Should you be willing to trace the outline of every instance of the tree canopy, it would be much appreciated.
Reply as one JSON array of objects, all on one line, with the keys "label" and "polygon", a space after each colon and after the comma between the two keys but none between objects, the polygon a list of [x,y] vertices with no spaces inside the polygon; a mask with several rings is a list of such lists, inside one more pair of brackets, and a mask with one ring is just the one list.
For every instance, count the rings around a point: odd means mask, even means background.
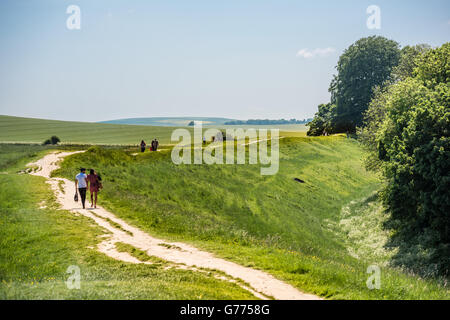
[{"label": "tree canopy", "polygon": [[[310,128],[309,135],[321,135],[324,130],[323,124],[325,118],[329,128],[325,131],[334,133],[341,132],[355,132],[357,126],[361,126],[363,122],[363,115],[368,108],[371,100],[375,93],[377,87],[381,87],[387,82],[392,81],[393,73],[393,68],[399,64],[401,55],[398,43],[380,36],[371,36],[357,41],[344,51],[340,57],[336,67],[337,73],[334,77],[330,85],[329,90],[331,94],[331,101],[330,106],[335,106],[332,108],[326,108],[333,112],[325,116],[323,105],[319,106],[323,108],[316,115],[317,119],[310,123]],[[406,58],[403,68],[398,70],[398,78],[409,70],[410,66],[406,64]]]},{"label": "tree canopy", "polygon": [[309,124],[309,129],[306,135],[313,136],[318,136],[324,134],[325,132],[329,134],[334,132],[334,122],[336,111],[336,106],[330,103],[326,104],[322,104],[318,106],[318,111],[313,119]]},{"label": "tree canopy", "polygon": [[333,79],[329,90],[331,93],[331,103],[336,104],[336,131],[342,132],[349,131],[353,132],[357,126],[362,125],[363,114],[367,109],[373,96],[374,89],[390,79],[392,68],[398,65],[400,58],[400,52],[398,43],[380,36],[371,36],[357,41],[348,48],[340,57],[336,68],[338,73]]},{"label": "tree canopy", "polygon": [[369,148],[375,147],[375,154],[380,163],[388,184],[383,192],[384,204],[391,214],[390,227],[396,231],[392,242],[401,249],[396,258],[396,262],[426,276],[433,275],[449,276],[450,254],[450,100],[449,66],[450,42],[439,48],[427,50],[416,55],[414,70],[403,74],[403,80],[393,83],[381,90],[372,101],[367,123],[369,128],[366,132],[374,133],[369,140]]}]

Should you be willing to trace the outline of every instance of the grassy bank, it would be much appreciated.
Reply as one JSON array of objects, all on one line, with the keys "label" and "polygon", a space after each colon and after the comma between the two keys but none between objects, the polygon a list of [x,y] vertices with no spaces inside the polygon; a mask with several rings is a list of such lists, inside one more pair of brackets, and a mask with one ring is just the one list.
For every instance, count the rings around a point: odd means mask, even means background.
[{"label": "grassy bank", "polygon": [[[55,174],[73,178],[79,166],[96,168],[103,176],[105,189],[101,192],[100,201],[120,217],[153,234],[172,240],[186,241],[213,252],[219,256],[255,268],[265,270],[302,290],[335,299],[429,299],[448,298],[448,291],[433,281],[425,281],[385,266],[380,260],[373,260],[371,255],[355,257],[346,242],[348,230],[336,227],[342,219],[342,209],[347,207],[353,201],[366,199],[380,187],[380,182],[375,175],[364,170],[361,160],[363,153],[355,141],[341,137],[324,137],[320,138],[289,138],[281,140],[279,173],[274,176],[260,176],[259,166],[249,165],[187,165],[175,166],[171,161],[169,152],[139,154],[135,156],[125,151],[94,148],[83,154],[74,155],[63,162],[62,169]],[[366,270],[373,262],[382,266],[381,290],[369,290],[366,285],[368,275]],[[297,177],[306,183],[299,183],[293,179]],[[356,223],[352,228],[360,227]]]},{"label": "grassy bank", "polygon": [[[16,174],[16,170],[23,169],[22,163],[33,159],[46,151],[36,147],[7,145],[0,148],[0,162],[4,167],[6,162],[11,163],[14,154],[14,171],[11,166],[6,166],[7,173],[0,174],[0,299],[250,299],[254,297],[236,285],[216,279],[206,274],[184,270],[164,269],[164,265],[159,264],[149,265],[135,265],[114,260],[96,251],[95,246],[101,239],[97,237],[104,233],[87,218],[58,209],[53,195],[43,178],[22,174]],[[71,274],[65,272],[70,265],[79,266],[81,273],[81,290],[69,290],[65,282]]]},{"label": "grassy bank", "polygon": [[43,152],[44,152],[50,148],[46,146],[36,145],[16,145],[0,144],[0,171],[10,171],[14,169],[24,165],[34,159]]}]

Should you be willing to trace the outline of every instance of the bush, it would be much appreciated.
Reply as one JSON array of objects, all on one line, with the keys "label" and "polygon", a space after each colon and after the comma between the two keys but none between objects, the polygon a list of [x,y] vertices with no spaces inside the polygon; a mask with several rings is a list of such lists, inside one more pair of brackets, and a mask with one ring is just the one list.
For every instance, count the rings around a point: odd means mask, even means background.
[{"label": "bush", "polygon": [[43,144],[44,145],[57,145],[60,141],[60,139],[56,136],[52,136],[51,138],[44,141]]},{"label": "bush", "polygon": [[55,145],[59,143],[60,141],[60,139],[56,136],[52,136],[50,139],[52,144]]},{"label": "bush", "polygon": [[329,104],[322,104],[318,106],[318,111],[315,115],[313,120],[309,124],[309,129],[307,133],[308,136],[320,136],[325,132],[328,134],[335,133],[334,126],[335,119],[336,115],[336,106],[332,104],[328,103]]},{"label": "bush", "polygon": [[422,275],[438,275],[449,276],[450,254],[450,88],[448,78],[450,71],[448,60],[450,56],[450,42],[440,48],[428,51],[420,58],[414,71],[414,77],[410,77],[390,86],[383,97],[373,102],[382,104],[385,118],[377,130],[371,144],[376,146],[383,171],[388,183],[383,193],[383,200],[392,217],[388,226],[396,231],[392,241],[399,246],[400,251],[394,261]]}]

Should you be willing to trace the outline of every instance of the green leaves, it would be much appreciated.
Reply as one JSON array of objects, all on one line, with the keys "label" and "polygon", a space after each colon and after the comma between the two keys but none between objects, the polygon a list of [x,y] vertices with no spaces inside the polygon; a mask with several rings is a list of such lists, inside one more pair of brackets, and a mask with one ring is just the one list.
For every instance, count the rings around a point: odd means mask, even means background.
[{"label": "green leaves", "polygon": [[418,65],[414,72],[417,78],[424,83],[427,87],[432,88],[441,83],[449,84],[450,74],[450,67],[449,63],[450,51],[450,43],[446,43],[441,47],[436,49],[430,50],[425,54],[418,59]]},{"label": "green leaves", "polygon": [[[314,120],[310,123],[310,130],[307,135],[321,135],[325,130],[327,133],[348,132],[354,132],[357,126],[361,126],[364,114],[367,109],[372,98],[375,94],[378,87],[391,80],[392,68],[398,65],[400,58],[400,52],[398,43],[379,36],[371,36],[373,37],[362,38],[350,46],[341,56],[336,67],[338,74],[334,76],[329,88],[331,95],[331,103],[319,106],[319,111],[315,116]],[[402,74],[406,72],[407,67],[401,69]],[[409,69],[413,68],[409,65]]]},{"label": "green leaves", "polygon": [[[388,185],[383,193],[384,203],[392,213],[396,232],[396,240],[401,239],[400,251],[396,258],[398,263],[424,275],[441,275],[448,276],[448,266],[450,262],[450,103],[449,65],[450,44],[448,43],[439,48],[428,50],[415,59],[416,66],[412,75],[384,89],[381,95],[372,100],[370,112],[366,117],[368,121],[368,127],[361,132],[372,133],[371,139],[366,139],[370,148],[376,147]],[[379,118],[375,116],[380,109],[383,117]],[[382,124],[374,124],[373,119],[381,120]],[[408,259],[403,259],[406,254]]]},{"label": "green leaves", "polygon": [[334,132],[334,124],[336,116],[336,106],[332,104],[328,103],[329,104],[322,104],[318,106],[318,111],[315,116],[311,123],[309,124],[310,128],[306,135],[310,136],[319,136],[325,133],[325,132],[329,134]]},{"label": "green leaves", "polygon": [[349,47],[340,58],[337,67],[338,74],[330,87],[330,91],[332,95],[332,103],[336,103],[337,109],[336,131],[340,132],[349,131],[354,131],[356,127],[362,125],[363,114],[368,107],[376,87],[381,85],[386,81],[390,79],[392,68],[398,64],[400,57],[400,52],[398,43],[379,36],[374,36],[366,38],[362,38]]}]

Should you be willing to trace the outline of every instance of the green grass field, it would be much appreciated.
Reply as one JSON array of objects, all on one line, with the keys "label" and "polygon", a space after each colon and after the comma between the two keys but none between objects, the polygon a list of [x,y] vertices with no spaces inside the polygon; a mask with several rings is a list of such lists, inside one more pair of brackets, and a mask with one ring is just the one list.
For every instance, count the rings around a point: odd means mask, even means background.
[{"label": "green grass field", "polygon": [[[306,138],[303,131],[289,131],[280,142],[280,170],[275,176],[261,176],[258,165],[173,165],[168,148],[159,152],[134,155],[135,150],[127,147],[92,147],[85,153],[68,157],[55,174],[72,179],[80,166],[97,168],[104,180],[104,188],[100,195],[100,203],[121,218],[156,236],[170,240],[187,242],[214,253],[218,256],[254,268],[264,270],[304,291],[332,299],[450,299],[449,290],[434,280],[424,280],[389,267],[391,252],[382,247],[388,236],[382,227],[385,216],[374,194],[381,186],[378,176],[363,169],[362,160],[364,153],[356,141],[340,136]],[[19,173],[27,163],[41,157],[50,150],[77,147],[0,144],[0,299],[40,299],[44,298],[79,299],[249,299],[251,295],[236,285],[218,280],[207,274],[183,270],[165,270],[163,261],[151,266],[123,263],[107,257],[93,249],[99,241],[101,230],[86,218],[57,209],[54,197],[42,178]],[[98,135],[84,136],[84,141],[69,137],[76,129],[72,123],[49,122],[47,126],[39,120],[14,118],[17,128],[27,126],[34,121],[43,139],[53,134],[60,135],[67,134],[71,142],[118,144],[117,124],[106,130],[99,124],[79,124],[80,128],[100,125]],[[64,282],[67,278],[66,269],[71,265],[81,266],[83,290],[68,290]],[[382,272],[380,290],[369,290],[366,285],[368,265],[380,265]],[[4,128],[16,135],[11,141],[26,141],[33,138],[31,131],[24,136],[12,126],[2,125],[1,135],[5,137]],[[124,245],[120,249],[142,258],[144,254]],[[127,139],[131,139],[135,125],[124,127],[131,128]],[[136,126],[149,132],[157,127]],[[166,133],[173,128],[158,127]],[[305,183],[295,182],[294,178],[301,178]],[[61,133],[54,133],[56,127]]]},{"label": "green grass field", "polygon": [[60,138],[62,143],[81,144],[91,144],[138,145],[143,138],[148,143],[156,137],[163,144],[170,144],[171,133],[177,128],[173,127],[150,126],[132,125],[126,125],[95,123],[59,121],[5,116],[0,116],[0,142],[40,143],[54,135]]},{"label": "green grass field", "polygon": [[[255,299],[252,295],[234,284],[216,279],[206,274],[183,270],[165,270],[162,264],[146,265],[139,265],[124,263],[112,259],[98,253],[94,248],[99,241],[98,235],[105,233],[88,219],[63,210],[58,210],[54,197],[43,178],[34,176],[15,173],[23,168],[23,160],[28,161],[34,160],[47,151],[42,148],[10,145],[1,145],[0,164],[11,163],[7,168],[8,172],[0,175],[0,300],[7,299]],[[73,264],[81,269],[81,290],[69,290],[64,282],[68,279],[67,268]],[[17,161],[10,163],[12,153]]]},{"label": "green grass field", "polygon": [[37,155],[42,153],[44,151],[49,149],[49,146],[34,145],[10,145],[0,144],[0,170],[10,171],[10,170],[18,167],[18,164],[24,165],[37,157]]},{"label": "green grass field", "polygon": [[[76,122],[49,120],[3,116],[0,115],[0,142],[17,143],[42,143],[47,139],[54,135],[58,136],[63,144],[89,144],[112,145],[138,145],[143,138],[149,144],[154,138],[158,138],[161,144],[173,144],[176,142],[171,142],[171,134],[177,127],[148,126],[144,125],[127,125],[98,123]],[[302,125],[284,125],[278,126],[284,135],[296,135],[306,133],[306,127]],[[218,128],[239,128],[239,126],[218,126]],[[275,126],[256,126],[259,128],[272,128]],[[185,129],[192,130],[192,128],[184,127]],[[242,126],[245,128],[249,126]]]},{"label": "green grass field", "polygon": [[[210,166],[188,165],[175,166],[171,161],[169,152],[140,154],[132,157],[131,152],[94,147],[86,153],[72,156],[63,162],[61,171],[54,173],[72,179],[79,166],[94,167],[103,175],[105,188],[100,196],[102,204],[127,221],[157,236],[171,240],[188,242],[237,263],[266,271],[302,290],[333,299],[449,299],[449,291],[431,279],[426,281],[387,267],[389,255],[372,255],[373,237],[358,237],[353,233],[380,233],[382,220],[372,214],[368,224],[358,222],[364,221],[366,212],[359,207],[372,201],[374,192],[380,188],[380,181],[374,174],[366,172],[362,165],[363,152],[356,141],[338,136],[317,138],[290,138],[281,140],[280,172],[274,176],[261,176],[257,165],[216,165]],[[381,290],[370,290],[366,287],[368,265],[377,264],[382,268]],[[344,223],[351,217],[355,219],[355,223]],[[304,184],[296,182],[294,178],[305,180]],[[377,248],[382,247],[382,236]],[[355,252],[361,254],[356,259]]]}]

